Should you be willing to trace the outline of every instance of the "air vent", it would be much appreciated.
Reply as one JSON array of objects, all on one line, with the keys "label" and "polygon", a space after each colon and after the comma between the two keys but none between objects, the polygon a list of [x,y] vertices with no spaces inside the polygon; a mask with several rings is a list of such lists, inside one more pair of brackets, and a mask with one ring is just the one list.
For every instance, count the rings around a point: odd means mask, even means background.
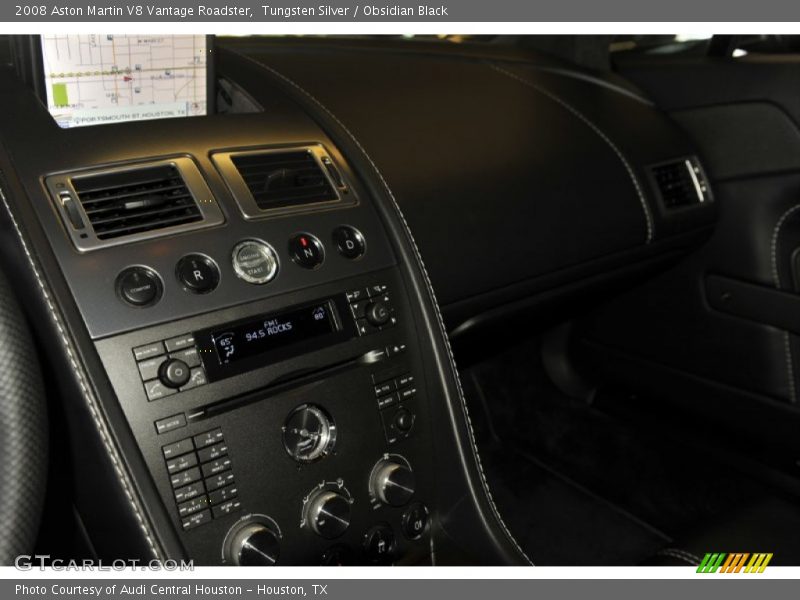
[{"label": "air vent", "polygon": [[656,165],[651,168],[652,177],[660,195],[663,205],[669,209],[685,207],[702,203],[710,199],[710,194],[705,177],[697,159],[690,157]]},{"label": "air vent", "polygon": [[46,182],[61,211],[72,239],[80,250],[91,250],[99,247],[155,237],[222,223],[224,219],[206,184],[192,160],[184,156],[170,160],[155,161],[141,166],[100,169],[81,173],[50,176]]},{"label": "air vent", "polygon": [[242,178],[259,209],[263,210],[337,200],[338,196],[314,155],[305,149],[296,151],[233,155],[231,159]]},{"label": "air vent", "polygon": [[147,232],[167,227],[182,225],[202,220],[202,214],[179,172],[174,164],[131,171],[126,171],[76,178],[72,182],[79,201],[98,239],[103,240]]}]

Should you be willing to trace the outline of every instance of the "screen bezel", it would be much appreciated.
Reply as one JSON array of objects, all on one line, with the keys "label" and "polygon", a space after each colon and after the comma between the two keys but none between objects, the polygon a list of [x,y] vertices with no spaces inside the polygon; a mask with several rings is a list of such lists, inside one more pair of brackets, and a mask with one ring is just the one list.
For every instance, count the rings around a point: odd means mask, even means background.
[{"label": "screen bezel", "polygon": [[[16,68],[19,75],[32,89],[49,114],[47,106],[46,84],[44,70],[44,60],[40,35],[27,35],[23,36],[16,36],[13,48]],[[206,34],[207,72],[207,111],[206,115],[197,115],[197,117],[208,116],[216,114],[217,87],[216,65],[215,36]],[[54,118],[50,115],[55,125],[61,130],[80,129],[84,128],[63,128],[58,126]],[[114,125],[118,123],[85,126],[94,128]],[[143,123],[147,121],[128,121],[119,123]],[[170,117],[169,119],[184,119],[193,117]],[[164,119],[152,119],[158,121]]]},{"label": "screen bezel", "polygon": [[[285,307],[271,311],[255,314],[245,318],[197,331],[193,334],[208,380],[212,382],[231,377],[268,366],[348,340],[356,336],[355,324],[350,314],[349,305],[344,295],[322,298],[314,301]],[[251,322],[257,319],[262,319],[323,304],[329,304],[330,315],[334,328],[332,332],[296,342],[224,365],[218,360],[216,347],[212,336],[227,328],[234,328]]]}]

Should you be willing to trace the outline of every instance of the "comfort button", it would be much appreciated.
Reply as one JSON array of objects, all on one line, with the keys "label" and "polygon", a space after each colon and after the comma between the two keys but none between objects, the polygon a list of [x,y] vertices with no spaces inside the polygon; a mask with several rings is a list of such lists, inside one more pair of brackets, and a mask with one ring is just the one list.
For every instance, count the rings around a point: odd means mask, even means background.
[{"label": "comfort button", "polygon": [[152,270],[142,267],[131,267],[123,271],[117,278],[117,290],[121,298],[127,303],[133,306],[142,307],[154,304],[160,299],[161,291],[161,283],[159,278]]}]

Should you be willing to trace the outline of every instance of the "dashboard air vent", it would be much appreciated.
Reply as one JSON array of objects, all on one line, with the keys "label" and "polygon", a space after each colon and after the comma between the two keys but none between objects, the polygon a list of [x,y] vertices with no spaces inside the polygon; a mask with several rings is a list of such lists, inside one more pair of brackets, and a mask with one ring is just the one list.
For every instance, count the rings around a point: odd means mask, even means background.
[{"label": "dashboard air vent", "polygon": [[651,167],[652,176],[664,207],[670,209],[690,206],[705,202],[710,199],[709,189],[705,177],[697,159],[693,156],[660,164]]},{"label": "dashboard air vent", "polygon": [[126,170],[73,178],[72,183],[78,199],[97,238],[104,240],[197,222],[204,218],[175,164],[132,170]]},{"label": "dashboard air vent", "polygon": [[299,150],[236,154],[231,156],[231,160],[239,173],[257,206],[261,211],[277,208],[338,200],[338,195],[313,153],[307,150]]}]

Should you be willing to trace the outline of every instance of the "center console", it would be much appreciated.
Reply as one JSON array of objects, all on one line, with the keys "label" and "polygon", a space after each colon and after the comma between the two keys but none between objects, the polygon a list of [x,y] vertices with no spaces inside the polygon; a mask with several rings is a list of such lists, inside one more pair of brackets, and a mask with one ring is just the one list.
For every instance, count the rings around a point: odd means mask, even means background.
[{"label": "center console", "polygon": [[[127,540],[143,539],[156,558],[186,558],[209,565],[510,563],[525,560],[497,513],[482,474],[458,382],[432,294],[410,238],[374,172],[346,140],[320,123],[251,64],[240,63],[236,75],[265,112],[61,130],[35,102],[17,104],[0,116],[0,131],[14,167],[2,157],[9,216],[22,225],[17,232],[44,295],[36,301],[52,309],[39,325],[43,338],[53,328],[48,351],[69,359],[72,370],[65,378],[66,423],[77,446],[102,439],[102,452],[76,451],[88,460],[75,460],[78,512],[99,554],[108,556]],[[16,99],[23,93],[3,76],[0,88]],[[107,466],[119,481],[100,481]]]}]

